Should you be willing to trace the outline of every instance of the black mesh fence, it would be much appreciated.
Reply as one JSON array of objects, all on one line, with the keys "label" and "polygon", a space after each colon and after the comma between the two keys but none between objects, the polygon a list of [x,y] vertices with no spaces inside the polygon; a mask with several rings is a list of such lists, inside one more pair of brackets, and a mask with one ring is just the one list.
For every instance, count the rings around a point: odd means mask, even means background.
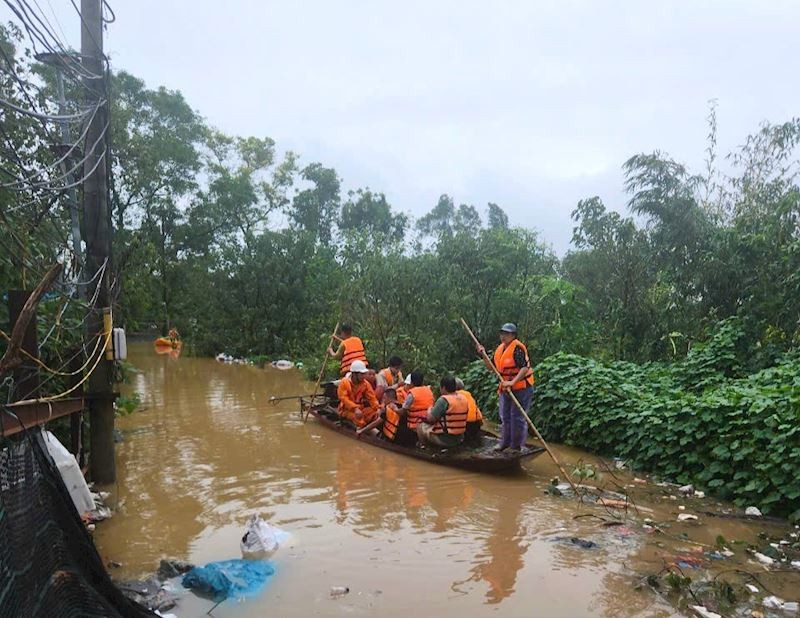
[{"label": "black mesh fence", "polygon": [[58,471],[47,450],[41,430],[36,429],[25,432],[13,440],[0,438],[0,617],[92,618],[97,617],[143,617],[156,615],[123,596],[110,579],[90,536],[79,517]]}]

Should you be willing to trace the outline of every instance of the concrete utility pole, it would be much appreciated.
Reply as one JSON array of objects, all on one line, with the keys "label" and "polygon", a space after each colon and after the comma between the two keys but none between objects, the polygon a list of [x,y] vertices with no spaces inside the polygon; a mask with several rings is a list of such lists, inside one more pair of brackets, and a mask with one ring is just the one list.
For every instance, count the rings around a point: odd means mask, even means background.
[{"label": "concrete utility pole", "polygon": [[[97,143],[93,153],[87,156],[84,166],[84,205],[87,281],[91,281],[86,296],[92,299],[97,292],[96,304],[87,321],[87,341],[89,350],[94,350],[95,337],[105,337],[111,328],[110,319],[109,265],[110,259],[110,223],[107,190],[108,159],[102,136],[108,121],[108,104],[104,103],[90,122],[86,138],[87,153]],[[90,401],[90,475],[95,482],[110,483],[116,480],[115,458],[113,433],[114,423],[112,364],[104,355],[90,376],[88,397]],[[105,60],[103,49],[102,0],[81,0],[81,53],[83,66],[89,74],[85,79],[88,102],[93,105],[106,99],[105,76]]]}]

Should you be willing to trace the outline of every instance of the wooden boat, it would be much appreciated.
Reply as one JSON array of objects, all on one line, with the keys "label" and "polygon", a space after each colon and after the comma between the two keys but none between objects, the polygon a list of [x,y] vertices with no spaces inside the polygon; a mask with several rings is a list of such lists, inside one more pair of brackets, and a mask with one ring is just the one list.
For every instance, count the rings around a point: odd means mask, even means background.
[{"label": "wooden boat", "polygon": [[322,425],[340,434],[374,446],[432,463],[454,467],[477,472],[492,473],[508,472],[519,469],[522,460],[532,458],[544,452],[544,448],[526,445],[520,452],[511,451],[495,452],[495,448],[499,443],[499,437],[488,431],[481,430],[480,444],[473,446],[464,446],[448,449],[442,449],[428,446],[405,447],[383,439],[382,437],[365,434],[358,436],[353,426],[348,422],[341,422],[336,410],[331,404],[331,400],[325,397],[318,397],[313,403],[310,398],[301,398],[301,408],[304,414],[310,414]]}]

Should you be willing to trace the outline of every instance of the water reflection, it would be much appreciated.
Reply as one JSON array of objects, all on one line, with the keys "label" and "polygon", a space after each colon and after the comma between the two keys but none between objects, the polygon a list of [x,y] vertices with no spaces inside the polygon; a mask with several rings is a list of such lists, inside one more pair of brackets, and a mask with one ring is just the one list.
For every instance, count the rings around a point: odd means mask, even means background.
[{"label": "water reflection", "polygon": [[[556,616],[627,615],[637,612],[670,612],[660,603],[631,589],[636,569],[651,568],[640,560],[654,557],[642,533],[628,535],[620,528],[603,528],[593,517],[579,517],[584,508],[573,501],[545,496],[543,490],[556,471],[545,457],[526,464],[527,473],[514,477],[479,475],[428,464],[343,437],[310,420],[304,424],[295,400],[272,405],[268,399],[308,392],[310,388],[299,372],[219,364],[215,360],[154,355],[151,346],[132,347],[132,360],[141,370],[130,385],[142,396],[144,409],[118,421],[126,440],[118,448],[119,483],[111,489],[117,501],[117,515],[97,528],[96,539],[103,557],[124,563],[116,577],[140,577],[152,572],[164,556],[199,562],[237,557],[242,528],[249,515],[258,514],[291,533],[296,545],[276,554],[280,567],[272,593],[257,602],[219,607],[215,616],[296,616],[341,614],[403,616],[412,613],[441,616],[488,615],[529,615],[533,612]],[[746,540],[751,529],[724,522],[709,522],[703,542],[713,543],[715,534]],[[328,594],[331,585],[349,585],[355,593],[333,603]],[[587,551],[569,542],[571,536],[597,541],[598,547]],[[566,463],[588,455],[563,448],[558,455]],[[666,511],[653,517],[673,521],[676,514]],[[411,587],[391,585],[392,581],[415,582]]]}]

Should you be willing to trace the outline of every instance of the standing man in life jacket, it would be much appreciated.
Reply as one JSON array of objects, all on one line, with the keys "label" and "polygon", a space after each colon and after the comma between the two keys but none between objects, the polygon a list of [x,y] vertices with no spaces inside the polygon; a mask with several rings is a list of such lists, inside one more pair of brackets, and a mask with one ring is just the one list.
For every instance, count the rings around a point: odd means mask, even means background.
[{"label": "standing man in life jacket", "polygon": [[360,428],[375,420],[379,405],[371,385],[366,378],[367,368],[363,361],[357,360],[351,364],[349,375],[340,381],[337,391],[339,402],[338,412],[341,419],[349,421]]},{"label": "standing man in life jacket", "polygon": [[417,425],[417,432],[418,440],[422,443],[441,448],[450,448],[460,445],[463,441],[466,428],[469,405],[466,398],[456,392],[457,388],[455,377],[451,376],[446,376],[441,379],[440,386],[440,396],[428,413],[426,419]]},{"label": "standing man in life jacket", "polygon": [[430,387],[423,384],[424,380],[424,373],[420,370],[413,370],[409,376],[410,388],[405,390],[405,397],[402,408],[407,414],[407,425],[409,429],[415,432],[419,423],[427,418],[428,411],[434,405],[435,399],[432,391]]},{"label": "standing man in life jacket", "polygon": [[[527,349],[517,338],[517,327],[512,323],[506,323],[501,327],[499,335],[501,343],[495,351],[493,362],[502,377],[498,390],[499,398],[499,411],[502,424],[501,442],[496,449],[500,451],[508,448],[519,450],[524,446],[528,432],[526,420],[513,401],[512,393],[527,414],[532,400],[534,380]],[[482,346],[478,346],[477,351],[483,357],[485,350]],[[484,362],[490,370],[494,371],[492,366],[484,357]]]},{"label": "standing man in life jacket", "polygon": [[352,334],[352,327],[348,324],[343,324],[340,329],[341,342],[338,348],[335,352],[329,347],[327,351],[330,356],[340,360],[340,376],[346,375],[354,361],[359,361],[363,362],[365,366],[368,365],[362,340]]}]

